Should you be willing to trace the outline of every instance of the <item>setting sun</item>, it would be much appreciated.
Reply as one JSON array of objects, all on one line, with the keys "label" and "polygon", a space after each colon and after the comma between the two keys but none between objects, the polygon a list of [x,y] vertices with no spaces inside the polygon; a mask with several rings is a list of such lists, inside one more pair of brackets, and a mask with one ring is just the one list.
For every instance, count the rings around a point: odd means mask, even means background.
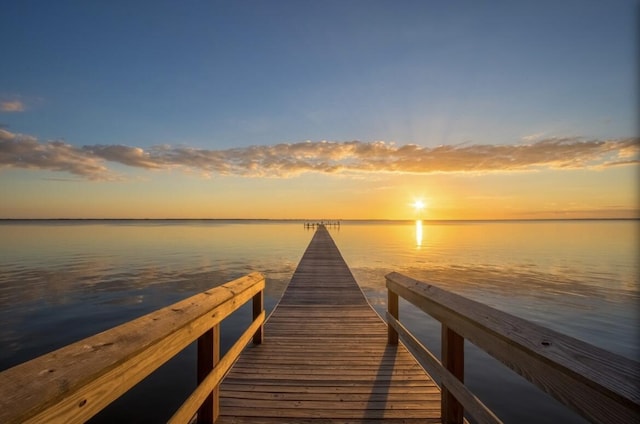
[{"label": "setting sun", "polygon": [[419,212],[425,208],[425,204],[424,201],[420,200],[415,200],[413,204],[414,209],[418,212]]}]

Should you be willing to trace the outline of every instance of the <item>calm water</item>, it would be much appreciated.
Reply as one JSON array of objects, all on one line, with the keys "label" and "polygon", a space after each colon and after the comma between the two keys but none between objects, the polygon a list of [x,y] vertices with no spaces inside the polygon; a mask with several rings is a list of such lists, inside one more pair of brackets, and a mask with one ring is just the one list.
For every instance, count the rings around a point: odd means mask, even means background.
[{"label": "calm water", "polygon": [[[313,233],[297,222],[251,221],[61,221],[28,222],[0,221],[0,371],[9,367],[253,271],[263,272],[267,280],[265,307],[272,309],[290,278]],[[638,333],[639,271],[638,267],[640,221],[440,222],[344,222],[340,228],[329,230],[369,300],[381,314],[385,306],[384,274],[397,270],[631,358],[640,357]],[[467,344],[466,384],[506,422],[584,422],[534,387],[480,351]],[[195,387],[195,351],[189,348],[91,421],[95,422],[164,422]],[[401,318],[435,353],[439,353],[439,324],[411,306],[401,302]],[[222,349],[228,348],[250,320],[246,308],[222,324]]]}]

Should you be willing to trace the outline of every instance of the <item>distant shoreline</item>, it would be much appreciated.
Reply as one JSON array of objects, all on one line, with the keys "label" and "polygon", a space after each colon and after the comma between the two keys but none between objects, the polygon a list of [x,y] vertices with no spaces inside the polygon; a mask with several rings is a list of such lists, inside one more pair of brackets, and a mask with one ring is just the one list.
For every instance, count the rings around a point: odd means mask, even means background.
[{"label": "distant shoreline", "polygon": [[[272,218],[0,218],[0,222],[142,222],[232,222],[247,223],[251,222],[262,223],[299,223],[314,222],[369,223],[375,222],[384,223],[408,223],[415,222],[416,219],[316,219],[293,218],[291,219],[284,218],[280,219]],[[640,217],[634,218],[532,218],[510,219],[422,219],[422,223],[466,223],[481,222],[485,223],[496,222],[542,222],[565,221],[639,221]]]}]

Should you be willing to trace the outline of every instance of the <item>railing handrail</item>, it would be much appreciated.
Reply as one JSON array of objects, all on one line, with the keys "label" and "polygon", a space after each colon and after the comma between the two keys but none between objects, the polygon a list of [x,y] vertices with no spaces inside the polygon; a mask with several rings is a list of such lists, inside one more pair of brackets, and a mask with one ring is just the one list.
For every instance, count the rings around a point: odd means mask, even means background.
[{"label": "railing handrail", "polygon": [[[390,299],[393,295],[402,297],[441,322],[444,329],[451,331],[482,349],[562,403],[593,422],[610,423],[635,422],[640,414],[640,363],[589,344],[574,338],[490,307],[486,305],[392,271],[385,277]],[[390,343],[399,329],[402,337],[402,329],[390,322]],[[389,305],[390,315],[393,321],[398,317],[397,306]]]},{"label": "railing handrail", "polygon": [[[225,318],[249,300],[254,299],[254,321],[241,339],[246,344],[252,335],[256,344],[261,342],[261,329],[265,318],[262,303],[265,280],[261,273],[252,273],[113,328],[74,343],[4,371],[0,375],[0,423],[44,422],[63,422],[67,423],[84,422],[115,400],[190,344],[212,331]],[[223,367],[216,367],[211,373],[220,373]],[[239,355],[240,349],[235,349],[234,354]],[[235,358],[229,358],[225,362],[233,362]]]}]

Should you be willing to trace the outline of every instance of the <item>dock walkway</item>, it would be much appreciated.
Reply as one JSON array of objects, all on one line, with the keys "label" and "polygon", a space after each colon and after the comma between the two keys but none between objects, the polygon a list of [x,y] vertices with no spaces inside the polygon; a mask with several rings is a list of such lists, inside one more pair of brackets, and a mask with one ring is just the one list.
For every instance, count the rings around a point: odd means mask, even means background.
[{"label": "dock walkway", "polygon": [[264,326],[264,343],[246,347],[220,387],[220,416],[217,423],[275,423],[288,422],[323,423],[330,422],[353,423],[372,422],[433,423],[440,422],[441,390],[402,345],[388,345],[386,325],[368,303],[326,228],[320,225],[303,256],[280,302]]}]

